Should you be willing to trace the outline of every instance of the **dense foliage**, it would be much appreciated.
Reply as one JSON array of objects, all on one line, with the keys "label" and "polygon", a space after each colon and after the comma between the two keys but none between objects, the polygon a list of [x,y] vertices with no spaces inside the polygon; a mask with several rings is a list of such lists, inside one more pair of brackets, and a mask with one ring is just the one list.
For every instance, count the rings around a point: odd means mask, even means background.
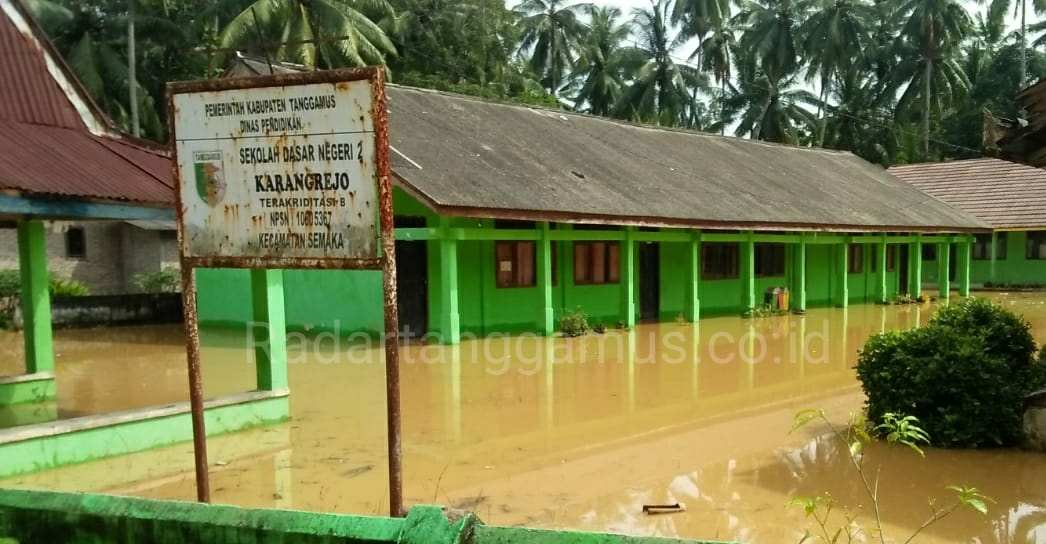
[{"label": "dense foliage", "polygon": [[[1013,94],[1046,68],[1046,58],[1039,50],[1046,40],[1046,24],[1032,22],[1010,33],[1004,23],[1008,14],[1042,13],[1046,0],[993,0],[983,5],[954,0],[658,0],[631,13],[567,0],[521,0],[510,8],[501,0],[26,0],[94,99],[124,127],[132,128],[131,90],[136,91],[137,127],[145,137],[165,140],[164,86],[167,81],[219,76],[233,50],[316,69],[385,63],[393,82],[576,110],[635,121],[718,132],[782,143],[844,149],[881,164],[973,156],[980,154],[983,110],[1008,118],[1018,114]],[[134,64],[127,63],[132,24],[135,38]]]},{"label": "dense foliage", "polygon": [[132,280],[137,289],[143,293],[169,293],[178,292],[181,284],[181,276],[178,268],[170,267],[155,272],[136,274]]},{"label": "dense foliage", "polygon": [[935,445],[963,447],[1008,446],[1018,443],[1021,437],[1022,402],[1025,395],[1046,384],[1046,363],[1036,356],[1036,347],[1028,324],[1022,317],[985,299],[967,299],[941,308],[924,328],[887,332],[870,338],[860,352],[857,367],[858,377],[867,396],[868,419],[877,420],[892,412],[910,414],[919,420]]},{"label": "dense foliage", "polygon": [[[0,329],[11,327],[13,314],[21,293],[21,278],[19,270],[9,269],[2,269],[0,273]],[[89,296],[89,291],[85,284],[76,280],[66,279],[51,275],[49,282],[49,292],[52,297],[61,296]]]}]

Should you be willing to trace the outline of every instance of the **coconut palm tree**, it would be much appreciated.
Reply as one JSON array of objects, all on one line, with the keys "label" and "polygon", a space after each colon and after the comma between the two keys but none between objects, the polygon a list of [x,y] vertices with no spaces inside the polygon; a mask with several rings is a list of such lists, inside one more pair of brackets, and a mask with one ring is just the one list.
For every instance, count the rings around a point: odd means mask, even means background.
[{"label": "coconut palm tree", "polygon": [[[709,33],[718,28],[722,28],[731,17],[731,0],[676,0],[672,8],[672,22],[680,25],[682,35],[687,38],[697,38],[699,42],[703,41]],[[703,49],[699,46],[691,57],[700,57]]]},{"label": "coconut palm tree", "polygon": [[623,62],[627,49],[624,45],[631,32],[631,26],[627,23],[620,23],[621,10],[613,7],[593,7],[588,10],[590,23],[588,32],[582,43],[575,67],[567,79],[577,82],[578,88],[574,94],[575,108],[597,115],[609,116],[622,96],[625,72]]},{"label": "coconut palm tree", "polygon": [[707,82],[696,67],[677,62],[675,56],[677,50],[687,40],[683,34],[672,35],[671,23],[667,12],[668,0],[657,0],[648,8],[633,9],[633,24],[639,39],[633,53],[646,60],[638,68],[628,89],[624,103],[617,109],[617,115],[637,120],[672,126],[680,124],[694,99],[693,87],[707,88]]},{"label": "coconut palm tree", "polygon": [[803,104],[815,105],[819,102],[816,96],[801,87],[800,77],[797,72],[784,76],[778,76],[773,72],[766,71],[758,60],[753,56],[743,60],[735,83],[728,84],[729,95],[726,100],[726,110],[728,119],[737,121],[736,135],[761,140],[796,145],[800,144],[803,136],[811,132],[815,124],[814,115]]},{"label": "coconut palm tree", "polygon": [[[129,69],[128,57],[123,53],[128,44],[128,13],[106,13],[90,5],[78,4],[72,9],[50,0],[31,0],[26,4],[48,34],[90,96],[112,119],[118,126],[154,139],[163,139],[165,130],[154,100]],[[137,25],[154,36],[181,36],[182,31],[175,23],[140,11],[135,16]],[[136,108],[139,112],[137,123],[132,113]],[[130,102],[132,95],[135,101],[134,106]]]},{"label": "coconut palm tree", "polygon": [[972,31],[972,21],[959,0],[905,0],[899,11],[905,18],[897,44],[900,60],[888,89],[895,92],[904,89],[898,103],[898,110],[913,109],[917,99],[921,97],[923,153],[928,156],[929,150],[931,109],[936,105],[938,111],[943,111],[947,105],[968,90],[968,80],[956,58],[963,40]]},{"label": "coconut palm tree", "polygon": [[761,69],[773,79],[783,79],[799,68],[799,25],[803,18],[803,5],[794,0],[760,0],[747,4],[748,9],[740,13],[735,19],[735,26],[744,29],[740,42],[743,49],[760,63]]},{"label": "coconut palm tree", "polygon": [[[1027,22],[1028,0],[993,0],[988,8],[993,11],[1001,12],[1008,9],[1012,6],[1014,10],[1014,15],[1019,17],[1019,28],[1018,35],[1020,47],[1020,52],[1019,69],[1021,86],[1027,83],[1027,35],[1028,27]],[[1046,13],[1046,0],[1032,0],[1032,7],[1036,14]]]},{"label": "coconut palm tree", "polygon": [[524,0],[512,10],[521,17],[522,36],[519,46],[520,53],[530,53],[529,67],[534,73],[539,75],[551,95],[556,95],[562,85],[564,76],[574,63],[575,54],[579,47],[586,30],[578,15],[583,11],[589,9],[590,3],[565,4],[562,0]]},{"label": "coconut palm tree", "polygon": [[395,47],[382,29],[364,13],[373,14],[377,18],[392,15],[392,9],[385,0],[255,0],[225,25],[220,36],[221,46],[227,48],[236,47],[271,56],[275,60],[299,63],[309,68],[323,67],[330,68],[383,64],[387,58],[396,54]]},{"label": "coconut palm tree", "polygon": [[[725,114],[726,85],[732,74],[732,65],[733,53],[738,47],[734,32],[729,25],[729,21],[723,20],[717,23],[701,42],[699,48],[700,69],[710,73],[718,85],[718,89],[716,98],[719,103],[719,116],[721,121]],[[725,123],[719,122],[721,130],[725,130]]]},{"label": "coconut palm tree", "polygon": [[[825,102],[831,94],[831,85],[836,74],[849,69],[856,62],[868,40],[869,21],[874,17],[870,6],[862,0],[815,0],[815,9],[801,26],[800,33],[803,37],[802,55],[807,61],[807,80],[819,79],[821,103]],[[825,134],[826,116],[821,115],[822,107],[817,115],[821,118],[819,124],[816,145],[823,146]]]}]

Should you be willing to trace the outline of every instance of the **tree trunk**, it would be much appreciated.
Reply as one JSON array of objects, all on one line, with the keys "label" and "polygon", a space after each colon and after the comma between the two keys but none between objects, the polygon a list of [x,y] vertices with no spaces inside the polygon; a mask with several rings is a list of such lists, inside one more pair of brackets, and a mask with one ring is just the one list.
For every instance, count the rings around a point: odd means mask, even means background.
[{"label": "tree trunk", "polygon": [[930,111],[931,103],[931,99],[930,95],[931,89],[932,65],[932,58],[928,55],[926,59],[924,70],[924,87],[923,91],[924,99],[923,124],[923,151],[924,155],[923,160],[928,160],[929,154]]},{"label": "tree trunk", "polygon": [[1026,53],[1027,48],[1026,31],[1026,0],[1020,0],[1021,19],[1020,24],[1020,52],[1019,69],[1020,79],[1018,85],[1018,90],[1024,87],[1026,79],[1027,62]]},{"label": "tree trunk", "polygon": [[819,127],[818,128],[817,147],[823,148],[825,137],[828,111],[826,105],[828,95],[829,97],[830,78],[825,78],[822,83],[821,96],[821,100],[818,106]]},{"label": "tree trunk", "polygon": [[128,21],[127,25],[128,41],[128,79],[132,134],[137,137],[140,136],[139,121],[139,115],[137,97],[135,37],[135,4],[136,0],[128,0]]}]

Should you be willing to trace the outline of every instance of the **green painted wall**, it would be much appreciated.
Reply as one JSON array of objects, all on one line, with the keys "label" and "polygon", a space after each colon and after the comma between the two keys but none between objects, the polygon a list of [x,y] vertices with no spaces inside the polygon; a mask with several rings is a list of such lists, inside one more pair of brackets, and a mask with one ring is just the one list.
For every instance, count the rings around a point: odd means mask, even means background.
[{"label": "green painted wall", "polygon": [[21,490],[0,490],[0,540],[14,543],[59,542],[73,544],[112,544],[149,542],[159,544],[181,544],[185,542],[204,544],[335,544],[369,543],[374,544],[485,544],[507,543],[648,544],[714,544],[709,541],[690,541],[653,537],[633,537],[607,534],[486,526],[475,514],[458,511],[449,513],[437,506],[420,505],[411,508],[405,519],[271,509],[248,509],[232,506],[103,495]]},{"label": "green painted wall", "polygon": [[[383,329],[381,274],[376,271],[307,271],[286,271],[284,278],[288,329],[302,331],[376,332]],[[482,334],[536,330],[540,311],[539,287],[496,288],[494,262],[495,240],[457,240],[460,332]],[[620,321],[621,288],[619,284],[583,285],[573,284],[573,249],[571,241],[554,241],[557,271],[552,293],[553,317],[558,321],[566,310],[582,309],[588,314],[590,323],[614,325]],[[224,270],[199,270],[199,311],[201,323],[241,325],[250,318],[249,280],[246,271]],[[659,242],[659,319],[672,320],[685,310],[688,242]],[[811,242],[807,247],[807,305],[813,307],[836,303],[839,275],[836,252],[845,250],[845,246]],[[703,316],[739,314],[745,310],[742,279],[702,280],[699,288],[700,312]],[[438,330],[443,305],[441,283],[441,240],[407,242],[427,245],[428,294],[428,321],[432,331]],[[865,244],[863,273],[847,275],[849,301],[856,302],[876,300],[878,280],[868,267],[876,249],[874,244]],[[766,288],[787,287],[795,291],[795,245],[786,246],[786,275],[775,278],[755,278],[755,302],[762,303]],[[440,218],[398,188],[394,195],[397,216],[423,216],[429,229],[442,226]],[[494,230],[493,219],[446,218],[447,228]],[[890,295],[897,293],[896,271],[887,277]],[[555,232],[570,231],[570,225],[556,225]],[[640,311],[638,300],[641,289],[636,286],[636,312]]]},{"label": "green painted wall", "polygon": [[[0,431],[0,474],[0,478],[4,478],[72,464],[175,444],[192,440],[191,417],[189,411],[149,418],[145,409],[140,411],[141,419],[91,428],[30,438],[22,438],[32,427],[23,426]],[[286,395],[209,408],[205,410],[207,436],[220,435],[258,426],[285,421],[289,418],[289,402]]]},{"label": "green painted wall", "polygon": [[[1046,284],[1046,259],[1030,260],[1026,258],[1027,231],[997,231],[997,238],[1006,237],[1007,251],[1005,258],[996,260],[994,280],[991,275],[991,259],[970,259],[970,282],[975,285],[982,285],[989,281],[998,284]],[[924,283],[936,284],[938,280],[937,260],[924,260],[922,279]],[[953,243],[950,258],[955,261],[957,246]]]}]

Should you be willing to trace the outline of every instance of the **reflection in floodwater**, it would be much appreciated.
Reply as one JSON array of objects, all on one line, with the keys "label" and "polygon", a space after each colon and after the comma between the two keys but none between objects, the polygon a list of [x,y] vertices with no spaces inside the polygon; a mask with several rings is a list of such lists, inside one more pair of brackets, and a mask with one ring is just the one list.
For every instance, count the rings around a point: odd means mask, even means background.
[{"label": "reflection in floodwater", "polygon": [[[829,491],[840,505],[868,508],[862,491],[834,442],[815,426],[789,434],[795,411],[820,406],[841,422],[863,402],[852,368],[865,337],[886,330],[919,326],[931,316],[932,306],[854,306],[847,309],[813,310],[806,315],[758,319],[716,318],[693,324],[658,324],[578,338],[492,337],[452,346],[410,344],[401,349],[402,404],[405,494],[408,503],[441,503],[472,509],[487,522],[757,542],[797,542],[807,525],[801,513],[785,506],[792,495]],[[289,338],[292,422],[209,440],[215,502],[340,512],[383,513],[387,508],[383,363],[381,345],[323,338]],[[947,498],[946,484],[972,484],[996,499],[988,519],[961,512],[933,529],[923,541],[1046,542],[1046,465],[1039,456],[1017,452],[929,451],[925,460],[907,450],[870,448],[867,463],[882,467],[884,521],[894,536],[910,535],[928,515],[927,497]],[[185,357],[178,327],[57,332],[59,409],[63,416],[185,400]],[[191,444],[187,444],[5,480],[0,485],[94,491],[190,500],[194,497]],[[207,395],[247,389],[255,376],[244,333],[205,330],[203,357]],[[1046,296],[1001,298],[1027,316],[1040,340],[1046,339]],[[643,503],[686,502],[685,513],[644,516]],[[11,337],[0,340],[0,366],[21,355]]]}]

